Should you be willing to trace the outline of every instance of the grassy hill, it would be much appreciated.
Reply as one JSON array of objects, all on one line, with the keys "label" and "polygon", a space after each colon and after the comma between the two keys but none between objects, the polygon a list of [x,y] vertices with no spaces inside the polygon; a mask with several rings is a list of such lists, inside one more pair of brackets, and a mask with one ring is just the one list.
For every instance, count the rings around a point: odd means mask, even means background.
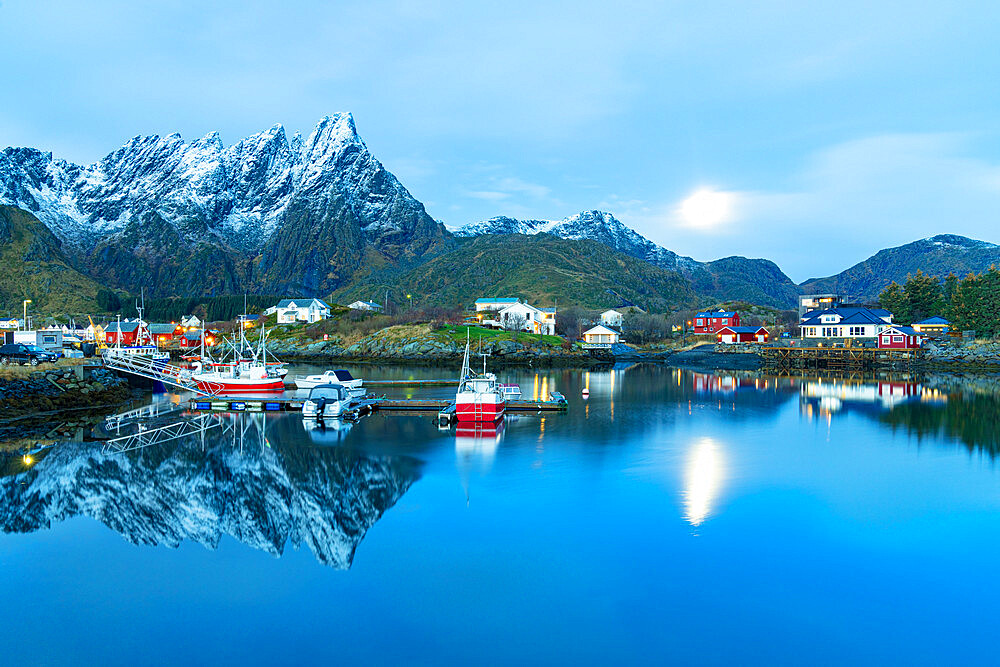
[{"label": "grassy hill", "polygon": [[339,303],[347,303],[357,298],[381,297],[387,287],[397,296],[411,294],[419,305],[469,306],[479,297],[521,297],[536,305],[547,306],[556,302],[594,308],[615,307],[624,299],[652,312],[690,306],[697,302],[697,298],[684,276],[616,251],[598,242],[586,240],[567,240],[544,234],[530,236],[523,235],[481,236],[460,241],[450,250],[408,272],[382,282],[362,282],[334,293],[331,297]]},{"label": "grassy hill", "polygon": [[32,299],[31,310],[52,313],[80,313],[96,310],[96,294],[101,285],[72,268],[61,248],[59,240],[33,215],[16,207],[0,205],[0,308],[0,316],[21,315],[23,299]]}]

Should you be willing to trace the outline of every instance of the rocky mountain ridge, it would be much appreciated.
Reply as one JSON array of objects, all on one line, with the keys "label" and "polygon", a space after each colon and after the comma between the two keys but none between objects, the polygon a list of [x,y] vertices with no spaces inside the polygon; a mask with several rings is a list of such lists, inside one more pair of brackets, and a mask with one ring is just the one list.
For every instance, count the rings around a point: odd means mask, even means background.
[{"label": "rocky mountain ridge", "polygon": [[993,265],[1000,266],[1000,245],[953,234],[942,234],[918,240],[899,246],[883,249],[872,256],[840,273],[823,278],[813,278],[802,283],[799,288],[805,293],[842,293],[861,300],[874,300],[887,285],[894,281],[902,284],[908,275],[915,274],[917,270],[943,278],[952,272],[961,277],[971,272],[978,273],[988,269]]},{"label": "rocky mountain ridge", "polygon": [[[187,144],[179,135],[136,137],[95,164],[79,166],[32,148],[8,148],[0,152],[0,202],[30,211],[58,237],[74,263],[92,277],[101,276],[109,286],[132,289],[143,285],[151,294],[222,293],[237,291],[291,291],[306,294],[325,294],[349,279],[364,261],[390,263],[413,261],[448,236],[392,174],[371,154],[357,132],[352,115],[347,113],[323,117],[306,140],[296,133],[289,141],[281,124],[225,148],[217,132]],[[196,273],[177,263],[178,258],[199,260]],[[313,246],[302,254],[303,242]],[[205,266],[215,269],[204,275]]]},{"label": "rocky mountain ridge", "polygon": [[665,269],[679,272],[689,280],[699,295],[720,301],[742,300],[783,308],[792,308],[799,292],[797,286],[770,260],[730,257],[708,262],[700,262],[662,247],[623,224],[608,212],[591,209],[560,220],[522,220],[501,216],[468,225],[454,232],[459,237],[522,234],[528,235],[549,234],[565,239],[597,241],[627,255],[640,259]]}]

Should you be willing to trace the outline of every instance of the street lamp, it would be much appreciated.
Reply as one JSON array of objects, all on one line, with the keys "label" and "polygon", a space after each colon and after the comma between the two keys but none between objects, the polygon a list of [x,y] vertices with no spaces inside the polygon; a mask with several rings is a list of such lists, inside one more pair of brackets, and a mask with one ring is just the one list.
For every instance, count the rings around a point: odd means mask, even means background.
[{"label": "street lamp", "polygon": [[412,295],[408,293],[406,296],[408,300],[408,310],[412,310]]},{"label": "street lamp", "polygon": [[28,330],[27,321],[27,305],[33,302],[31,301],[33,300],[27,299],[23,301],[23,330]]}]

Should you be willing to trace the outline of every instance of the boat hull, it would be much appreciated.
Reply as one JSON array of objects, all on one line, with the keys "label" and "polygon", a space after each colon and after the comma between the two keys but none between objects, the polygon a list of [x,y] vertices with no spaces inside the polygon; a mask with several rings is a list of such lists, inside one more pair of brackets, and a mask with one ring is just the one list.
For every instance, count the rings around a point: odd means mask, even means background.
[{"label": "boat hull", "polygon": [[467,422],[492,423],[502,419],[505,413],[505,401],[493,402],[480,402],[482,403],[456,401],[456,420],[459,422]]},{"label": "boat hull", "polygon": [[279,393],[284,391],[284,382],[281,378],[241,379],[226,378],[218,379],[195,375],[194,379],[199,389],[206,392],[219,395],[228,394],[263,393]]}]

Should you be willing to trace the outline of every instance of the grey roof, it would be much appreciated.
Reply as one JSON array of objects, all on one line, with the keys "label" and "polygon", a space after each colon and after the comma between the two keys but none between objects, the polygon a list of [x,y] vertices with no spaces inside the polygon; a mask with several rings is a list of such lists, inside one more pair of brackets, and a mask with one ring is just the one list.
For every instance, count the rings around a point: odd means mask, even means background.
[{"label": "grey roof", "polygon": [[172,334],[176,329],[176,325],[167,323],[165,324],[156,323],[147,325],[151,335],[159,335]]},{"label": "grey roof", "polygon": [[139,326],[138,322],[120,322],[115,321],[110,323],[105,329],[105,332],[116,333],[119,331],[119,327],[122,332],[129,332],[136,331]]},{"label": "grey roof", "polygon": [[298,307],[307,307],[316,301],[321,306],[329,309],[330,306],[320,299],[303,297],[296,299],[285,299],[280,301],[277,305],[278,308],[287,308],[294,303]]},{"label": "grey roof", "polygon": [[736,333],[756,333],[763,329],[766,331],[766,327],[762,326],[755,327],[751,326],[724,326],[720,331],[728,329]]},{"label": "grey roof", "polygon": [[893,331],[898,331],[906,335],[912,336],[916,336],[921,335],[917,331],[910,326],[892,325],[890,329],[884,330],[882,334]]},{"label": "grey roof", "polygon": [[[872,309],[860,307],[843,307],[841,308],[808,311],[803,317],[800,326],[821,326],[833,324],[885,324],[883,317],[890,317],[891,313],[884,309]],[[842,319],[836,323],[825,323],[820,320],[823,315],[839,315]]]}]

